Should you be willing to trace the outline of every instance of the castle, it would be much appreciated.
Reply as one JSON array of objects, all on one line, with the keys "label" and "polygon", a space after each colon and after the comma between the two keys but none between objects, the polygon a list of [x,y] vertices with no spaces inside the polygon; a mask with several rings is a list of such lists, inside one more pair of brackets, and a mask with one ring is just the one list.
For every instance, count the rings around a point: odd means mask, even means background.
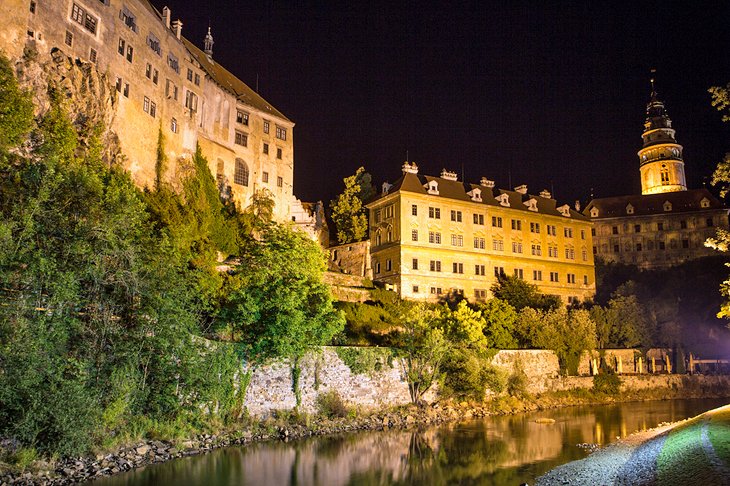
[{"label": "castle", "polygon": [[[182,21],[173,19],[171,10],[165,7],[161,12],[145,0],[3,0],[0,12],[5,23],[0,33],[0,49],[13,61],[20,60],[31,49],[39,54],[39,62],[57,62],[62,58],[93,65],[115,92],[111,104],[115,107],[110,128],[116,135],[125,158],[121,162],[139,186],[151,186],[159,179],[172,182],[176,181],[199,144],[222,191],[227,193],[241,206],[247,206],[254,192],[266,189],[275,202],[274,215],[278,221],[291,220],[291,205],[296,203],[293,193],[293,122],[216,61],[213,55],[213,38],[209,29],[202,50],[182,36]],[[161,141],[168,163],[164,173],[160,174],[157,151]]]},{"label": "castle", "polygon": [[594,223],[593,233],[594,239],[593,253],[605,261],[636,265],[644,269],[666,268],[694,259],[715,254],[714,250],[705,246],[704,242],[715,235],[718,229],[728,230],[728,209],[706,189],[687,189],[681,145],[677,143],[674,127],[664,104],[659,98],[652,79],[650,100],[647,106],[642,148],[638,151],[642,194],[593,199],[583,211]]}]

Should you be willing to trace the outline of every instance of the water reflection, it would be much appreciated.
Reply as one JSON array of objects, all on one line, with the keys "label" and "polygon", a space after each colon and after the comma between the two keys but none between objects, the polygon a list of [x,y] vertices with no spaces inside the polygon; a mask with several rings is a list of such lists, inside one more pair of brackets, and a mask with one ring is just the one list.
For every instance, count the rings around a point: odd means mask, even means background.
[{"label": "water reflection", "polygon": [[[580,443],[607,444],[634,431],[653,427],[662,422],[679,420],[725,404],[725,400],[676,400],[657,402],[641,402],[607,406],[579,407],[480,420],[410,431],[370,432],[305,440],[289,443],[267,443],[220,450],[208,455],[178,460],[95,482],[98,486],[147,485],[163,484],[220,486],[229,485],[395,485],[418,484],[518,484],[528,482],[552,468],[569,461],[585,457],[587,453],[576,445]],[[556,423],[542,424],[534,422],[538,418],[552,418]]]}]

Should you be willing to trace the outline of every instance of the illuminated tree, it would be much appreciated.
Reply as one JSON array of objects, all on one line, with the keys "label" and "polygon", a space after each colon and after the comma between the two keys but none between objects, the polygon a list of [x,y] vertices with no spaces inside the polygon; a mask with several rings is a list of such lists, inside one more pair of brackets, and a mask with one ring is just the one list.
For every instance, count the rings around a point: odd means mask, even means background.
[{"label": "illuminated tree", "polygon": [[332,218],[337,231],[337,241],[342,244],[363,240],[367,235],[368,223],[364,203],[374,195],[374,189],[371,183],[371,177],[369,173],[365,172],[364,167],[359,167],[355,174],[344,179],[345,189],[335,200],[331,201],[330,206],[332,210]]}]

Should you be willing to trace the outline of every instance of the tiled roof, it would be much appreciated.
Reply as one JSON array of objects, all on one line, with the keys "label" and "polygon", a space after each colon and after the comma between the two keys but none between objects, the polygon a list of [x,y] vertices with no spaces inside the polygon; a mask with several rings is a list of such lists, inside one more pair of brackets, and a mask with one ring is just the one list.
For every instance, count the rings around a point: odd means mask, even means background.
[{"label": "tiled roof", "polygon": [[202,67],[211,78],[225,90],[231,93],[242,103],[279,118],[286,121],[291,121],[248,86],[225,68],[211,59],[202,51],[191,42],[183,38],[184,44],[192,56]]},{"label": "tiled roof", "polygon": [[[565,217],[557,208],[557,203],[555,199],[496,188],[425,175],[419,175],[408,172],[404,174],[393,183],[386,194],[380,193],[371,203],[387,195],[398,191],[422,194],[431,197],[473,202],[487,206],[495,206],[504,207],[496,197],[507,194],[510,209],[531,212],[525,203],[531,199],[536,200],[537,213]],[[425,187],[430,181],[437,181],[439,195],[429,193]],[[569,212],[571,218],[582,221],[590,219],[570,207]],[[482,202],[473,201],[468,192],[478,188],[481,192]]]},{"label": "tiled roof", "polygon": [[[593,207],[599,210],[596,219],[629,216],[635,216],[719,209],[725,208],[724,204],[714,196],[706,188],[690,190],[646,195],[633,195],[603,198],[592,200],[583,211],[584,215],[589,216]],[[667,201],[671,204],[671,211],[665,211],[664,206]],[[709,201],[707,207],[702,207],[702,199]],[[630,205],[634,213],[627,213],[627,208]]]}]

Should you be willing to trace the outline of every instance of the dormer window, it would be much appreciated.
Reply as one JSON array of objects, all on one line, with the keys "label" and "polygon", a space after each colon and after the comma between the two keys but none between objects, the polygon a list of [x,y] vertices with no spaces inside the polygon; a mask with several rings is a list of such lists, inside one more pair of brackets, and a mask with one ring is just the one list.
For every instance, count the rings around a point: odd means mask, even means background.
[{"label": "dormer window", "polygon": [[663,210],[666,212],[672,211],[672,206],[671,202],[667,201],[665,201],[663,205]]},{"label": "dormer window", "polygon": [[510,207],[509,198],[508,194],[502,194],[494,198],[499,202],[499,204],[502,206],[506,207]]},{"label": "dormer window", "polygon": [[590,211],[590,216],[593,218],[598,217],[599,211],[596,207],[592,207]]},{"label": "dormer window", "polygon": [[626,213],[630,215],[633,214],[634,214],[634,207],[630,204],[629,203],[626,207]]},{"label": "dormer window", "polygon": [[705,198],[703,198],[700,202],[701,207],[704,208],[708,208],[710,207],[710,203],[709,199]]},{"label": "dormer window", "polygon": [[526,208],[530,211],[538,212],[537,204],[537,200],[533,198],[529,199],[529,200],[524,202],[524,205],[528,207]]},{"label": "dormer window", "polygon": [[562,216],[567,217],[571,217],[570,210],[570,206],[566,204],[564,205],[557,208],[557,209],[561,214]]},{"label": "dormer window", "polygon": [[438,186],[438,182],[434,180],[433,180],[431,181],[430,181],[424,186],[429,194],[438,195],[439,193]]},{"label": "dormer window", "polygon": [[482,202],[481,190],[479,188],[475,188],[467,194],[471,195],[470,196],[472,201],[478,202]]}]

